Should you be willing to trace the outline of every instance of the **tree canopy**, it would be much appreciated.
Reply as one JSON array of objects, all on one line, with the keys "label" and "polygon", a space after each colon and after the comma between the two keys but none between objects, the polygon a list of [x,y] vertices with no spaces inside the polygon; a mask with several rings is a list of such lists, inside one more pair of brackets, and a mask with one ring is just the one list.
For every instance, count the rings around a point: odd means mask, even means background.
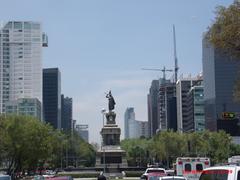
[{"label": "tree canopy", "polygon": [[207,157],[211,158],[212,164],[226,162],[229,156],[236,155],[240,153],[240,146],[232,143],[230,135],[225,133],[224,131],[214,132],[205,131],[201,132],[186,133],[182,133],[170,131],[165,131],[159,133],[150,139],[133,139],[123,140],[121,143],[122,148],[127,151],[127,158],[129,165],[134,166],[140,165],[138,164],[140,158],[142,166],[156,162],[166,167],[171,167],[173,162],[175,162],[176,158],[179,157],[190,156]]},{"label": "tree canopy", "polygon": [[38,120],[31,116],[2,115],[0,117],[0,165],[7,168],[8,174],[12,175],[16,172],[29,171],[34,171],[38,168],[42,168],[46,167],[50,168],[65,167],[64,165],[72,165],[76,166],[81,164],[77,164],[77,162],[83,162],[82,165],[89,166],[94,164],[95,158],[95,152],[92,146],[83,140],[74,132],[69,134],[65,134],[60,131],[55,129],[51,126]]},{"label": "tree canopy", "polygon": [[223,52],[225,52],[235,58],[238,58],[240,61],[240,2],[236,2],[234,3],[228,7],[218,6],[217,8],[215,21],[214,22],[209,29],[208,34],[210,41],[216,48],[220,48]]}]

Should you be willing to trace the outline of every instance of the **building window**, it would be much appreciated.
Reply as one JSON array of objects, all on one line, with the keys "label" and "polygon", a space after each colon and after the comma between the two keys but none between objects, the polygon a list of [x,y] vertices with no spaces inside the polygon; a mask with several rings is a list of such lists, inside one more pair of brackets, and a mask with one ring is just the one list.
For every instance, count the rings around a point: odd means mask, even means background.
[{"label": "building window", "polygon": [[22,29],[22,23],[20,22],[14,22],[14,29]]},{"label": "building window", "polygon": [[28,22],[24,22],[24,29],[31,29],[31,24]]}]

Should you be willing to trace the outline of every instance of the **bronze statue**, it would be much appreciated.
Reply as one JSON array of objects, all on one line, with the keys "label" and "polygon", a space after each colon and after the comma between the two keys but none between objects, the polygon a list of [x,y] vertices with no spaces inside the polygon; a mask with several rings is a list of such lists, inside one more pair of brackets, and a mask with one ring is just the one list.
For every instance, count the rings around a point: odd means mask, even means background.
[{"label": "bronze statue", "polygon": [[111,91],[109,91],[109,92],[106,96],[107,99],[108,97],[108,105],[109,111],[112,111],[114,108],[115,104],[116,104],[114,99],[111,93]]}]

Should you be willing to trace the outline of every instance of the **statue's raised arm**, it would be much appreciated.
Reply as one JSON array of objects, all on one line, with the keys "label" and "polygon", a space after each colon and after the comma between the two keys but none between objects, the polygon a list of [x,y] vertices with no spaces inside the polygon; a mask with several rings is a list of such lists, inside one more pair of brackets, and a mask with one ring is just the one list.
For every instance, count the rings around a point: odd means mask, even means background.
[{"label": "statue's raised arm", "polygon": [[108,97],[108,105],[109,111],[112,111],[114,108],[115,104],[116,104],[114,99],[111,93],[111,91],[109,91],[109,92],[106,96],[107,99]]}]

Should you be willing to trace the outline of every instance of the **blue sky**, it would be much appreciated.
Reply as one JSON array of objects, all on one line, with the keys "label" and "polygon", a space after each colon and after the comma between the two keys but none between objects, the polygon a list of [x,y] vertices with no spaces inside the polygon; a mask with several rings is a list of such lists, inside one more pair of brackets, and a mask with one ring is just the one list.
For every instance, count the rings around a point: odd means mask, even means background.
[{"label": "blue sky", "polygon": [[[59,67],[62,77],[62,93],[73,98],[73,117],[80,123],[85,123],[89,124],[90,136],[90,142],[100,142],[99,132],[102,124],[101,108],[107,108],[107,100],[104,93],[111,89],[116,102],[117,123],[122,127],[124,121],[123,116],[127,107],[135,107],[136,119],[141,120],[147,120],[147,94],[152,80],[162,76],[161,72],[147,71],[142,71],[141,68],[161,68],[165,66],[172,69],[174,64],[173,57],[173,47],[172,26],[174,23],[176,27],[177,45],[177,52],[180,70],[180,74],[188,75],[189,74],[195,75],[202,71],[202,34],[212,22],[214,19],[214,13],[216,5],[222,5],[226,6],[232,3],[234,0],[112,0],[43,0],[39,1],[33,0],[0,0],[0,20],[4,22],[11,20],[23,20],[38,21],[42,23],[43,29],[48,35],[49,41],[49,47],[43,49],[43,67]],[[168,73],[168,78],[172,75]]]}]

